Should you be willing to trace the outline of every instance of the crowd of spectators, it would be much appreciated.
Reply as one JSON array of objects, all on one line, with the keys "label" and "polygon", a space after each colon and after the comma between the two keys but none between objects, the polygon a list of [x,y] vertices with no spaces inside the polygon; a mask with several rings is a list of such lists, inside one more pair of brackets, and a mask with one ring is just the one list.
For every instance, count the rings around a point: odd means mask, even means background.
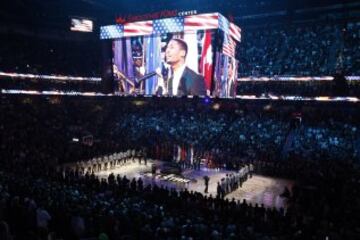
[{"label": "crowd of spectators", "polygon": [[358,43],[360,36],[360,22],[350,22],[344,26],[343,24],[331,24],[315,23],[311,22],[306,24],[296,24],[247,28],[243,25],[243,40],[239,47],[237,54],[240,61],[239,76],[263,76],[286,75],[309,76],[330,76],[334,74],[336,69],[340,68],[344,71],[345,75],[359,75],[360,64],[359,59],[359,53],[360,51]]},{"label": "crowd of spectators", "polygon": [[[290,118],[281,118],[275,114],[264,115],[252,112],[245,114],[226,113],[210,111],[203,111],[191,107],[186,110],[171,109],[148,111],[139,111],[128,113],[121,112],[113,115],[117,119],[112,130],[112,134],[124,133],[128,140],[134,143],[142,142],[146,144],[160,143],[164,141],[168,143],[191,145],[197,153],[201,156],[209,152],[213,155],[222,155],[215,158],[223,160],[235,156],[258,158],[263,153],[269,154],[273,152],[272,158],[276,158],[281,151],[291,128]],[[345,159],[354,157],[355,143],[359,136],[358,124],[347,124],[329,119],[326,123],[303,123],[294,132],[294,144],[290,146],[294,153],[300,154],[302,158],[313,158],[319,154],[321,150],[329,157],[334,156]],[[311,152],[309,156],[307,151]]]},{"label": "crowd of spectators", "polygon": [[[24,156],[43,159],[28,151],[49,147],[50,155],[61,157],[63,162],[91,158],[95,155],[103,154],[120,146],[141,149],[145,146],[148,151],[158,146],[171,148],[175,145],[192,146],[195,155],[202,157],[206,155],[216,155],[218,159],[229,159],[234,156],[246,158],[260,158],[262,154],[271,155],[275,160],[282,151],[286,142],[289,152],[298,154],[300,158],[321,158],[320,153],[325,154],[329,158],[337,158],[352,159],[356,156],[357,142],[359,137],[358,114],[356,110],[356,106],[340,116],[340,112],[346,110],[334,104],[338,114],[332,115],[333,108],[323,109],[328,115],[322,115],[315,107],[305,111],[305,116],[300,117],[301,124],[294,127],[292,113],[303,110],[291,107],[286,110],[280,106],[266,105],[257,110],[249,110],[245,105],[236,110],[214,110],[214,106],[226,108],[226,101],[212,104],[206,103],[200,99],[195,103],[180,99],[140,99],[109,97],[89,97],[29,96],[3,95],[1,110],[6,114],[2,115],[2,126],[6,147],[6,155],[14,147],[15,158],[28,158]],[[93,135],[95,144],[91,146],[74,143],[70,144],[73,138],[80,138],[87,135]],[[11,121],[18,118],[21,114],[21,121]],[[48,138],[46,144],[42,142],[44,138]],[[43,132],[40,137],[36,132]],[[315,118],[319,121],[309,121]],[[53,148],[52,144],[60,146]],[[344,122],[343,117],[349,120]],[[315,113],[320,114],[317,118]],[[44,149],[44,154],[48,151]]]},{"label": "crowd of spectators", "polygon": [[333,80],[325,81],[319,81],[315,80],[309,81],[296,81],[292,80],[286,81],[279,81],[274,80],[270,81],[239,81],[237,84],[237,95],[245,95],[268,96],[272,95],[279,96],[290,96],[313,97],[325,96],[334,97],[339,96],[356,97],[360,97],[360,86],[359,81],[347,81],[341,87],[340,84],[342,84]]},{"label": "crowd of spectators", "polygon": [[[133,99],[109,97],[57,97],[2,95],[0,126],[3,140],[1,144],[0,203],[1,234],[13,235],[15,239],[45,239],[48,234],[55,239],[77,239],[95,237],[102,239],[260,239],[326,239],[355,239],[359,236],[358,221],[359,193],[357,186],[359,179],[358,163],[360,138],[357,113],[337,105],[324,108],[315,107],[317,114],[303,108],[303,115],[295,119],[289,114],[295,110],[290,106],[273,106],[266,104],[245,104],[232,108],[226,106],[226,101],[220,103],[222,108],[214,109],[214,104],[204,103],[202,99]],[[167,189],[157,186],[144,186],[140,179],[130,180],[123,176],[112,177],[107,181],[101,180],[90,174],[83,176],[70,172],[63,174],[54,170],[53,166],[60,163],[77,161],[129,149],[143,148],[150,152],[154,146],[164,146],[164,143],[192,145],[196,154],[202,157],[211,155],[214,160],[226,166],[252,162],[257,173],[291,178],[297,181],[288,200],[292,203],[288,209],[266,209],[261,206],[252,206],[246,203],[203,196],[199,193]],[[92,134],[95,141],[90,145],[73,142],[72,138]]]}]

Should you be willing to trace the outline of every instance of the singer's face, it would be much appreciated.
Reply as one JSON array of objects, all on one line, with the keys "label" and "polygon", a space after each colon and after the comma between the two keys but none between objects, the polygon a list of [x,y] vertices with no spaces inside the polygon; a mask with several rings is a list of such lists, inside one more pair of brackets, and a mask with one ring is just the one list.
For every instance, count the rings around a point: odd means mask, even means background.
[{"label": "singer's face", "polygon": [[178,42],[172,40],[168,43],[165,54],[167,63],[171,65],[175,64],[183,60],[185,56],[186,53],[185,52],[181,47]]}]

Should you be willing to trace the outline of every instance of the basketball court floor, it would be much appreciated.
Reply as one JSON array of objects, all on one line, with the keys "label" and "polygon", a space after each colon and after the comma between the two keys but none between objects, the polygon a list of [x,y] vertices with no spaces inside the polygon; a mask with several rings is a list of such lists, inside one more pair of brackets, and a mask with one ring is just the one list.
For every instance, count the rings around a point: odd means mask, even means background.
[{"label": "basketball court floor", "polygon": [[[154,160],[148,160],[147,165],[142,162],[140,165],[137,160],[133,161],[128,161],[125,165],[119,166],[114,169],[97,172],[96,175],[101,178],[107,178],[110,173],[117,175],[119,173],[122,178],[125,174],[128,179],[141,177],[145,184],[156,184],[159,186],[163,185],[169,188],[175,188],[179,190],[186,188],[190,191],[195,191],[204,194],[205,185],[203,178],[206,175],[210,177],[208,195],[216,196],[217,182],[221,181],[221,179],[225,177],[227,173],[231,173],[231,171],[211,169],[203,167],[199,170],[187,169],[183,169],[181,176],[170,174],[160,174],[158,170],[156,174],[151,173],[153,163],[161,167],[162,162]],[[252,178],[248,178],[241,187],[225,196],[228,199],[233,199],[242,201],[245,199],[248,203],[255,204],[264,204],[265,207],[270,208],[278,208],[282,207],[286,208],[287,204],[285,199],[279,196],[287,186],[290,190],[294,182],[290,180],[268,177],[254,174]]]}]

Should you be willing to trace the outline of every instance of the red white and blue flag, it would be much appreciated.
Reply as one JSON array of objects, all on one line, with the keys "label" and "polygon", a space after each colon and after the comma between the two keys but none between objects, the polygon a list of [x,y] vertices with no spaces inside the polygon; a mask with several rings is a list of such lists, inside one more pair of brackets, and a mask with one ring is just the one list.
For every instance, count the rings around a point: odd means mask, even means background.
[{"label": "red white and blue flag", "polygon": [[100,29],[100,39],[110,39],[137,36],[143,36],[155,34],[162,34],[180,32],[192,32],[200,30],[220,29],[237,41],[241,41],[241,29],[234,24],[229,22],[225,17],[218,13],[210,13],[206,14],[202,14],[169,18],[127,23],[123,25],[117,24],[119,25],[102,26]]},{"label": "red white and blue flag", "polygon": [[229,33],[231,37],[232,37],[239,42],[241,42],[241,29],[233,23],[230,23],[229,29]]},{"label": "red white and blue flag", "polygon": [[170,18],[153,20],[153,33],[156,34],[165,34],[171,32],[183,32],[184,28],[184,17],[172,17],[174,18]]},{"label": "red white and blue flag", "polygon": [[229,34],[224,34],[224,38],[222,52],[226,55],[230,57],[235,57],[236,43]]},{"label": "red white and blue flag", "polygon": [[132,22],[124,24],[124,36],[131,37],[131,36],[148,35],[152,34],[153,30],[153,21],[142,21],[138,22]]},{"label": "red white and blue flag", "polygon": [[208,13],[210,14],[203,14],[188,16],[185,17],[184,22],[184,31],[187,32],[192,32],[200,30],[217,29],[218,27],[218,15],[213,13]]}]

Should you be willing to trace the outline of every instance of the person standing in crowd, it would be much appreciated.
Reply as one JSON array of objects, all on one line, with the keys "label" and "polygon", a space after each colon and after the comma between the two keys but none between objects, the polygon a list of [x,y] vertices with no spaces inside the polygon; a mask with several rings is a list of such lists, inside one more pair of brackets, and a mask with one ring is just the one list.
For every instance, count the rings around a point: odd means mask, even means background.
[{"label": "person standing in crowd", "polygon": [[217,182],[217,198],[221,198],[219,199],[223,198],[223,194],[221,193],[223,193],[222,188],[220,182]]},{"label": "person standing in crowd", "polygon": [[209,183],[210,178],[206,175],[202,178],[204,178],[205,186],[205,188],[204,193],[208,193],[208,189]]},{"label": "person standing in crowd", "polygon": [[48,225],[50,220],[52,219],[50,215],[46,209],[41,206],[40,205],[36,211],[36,217],[38,230],[40,235],[43,236],[47,235],[48,231]]}]

